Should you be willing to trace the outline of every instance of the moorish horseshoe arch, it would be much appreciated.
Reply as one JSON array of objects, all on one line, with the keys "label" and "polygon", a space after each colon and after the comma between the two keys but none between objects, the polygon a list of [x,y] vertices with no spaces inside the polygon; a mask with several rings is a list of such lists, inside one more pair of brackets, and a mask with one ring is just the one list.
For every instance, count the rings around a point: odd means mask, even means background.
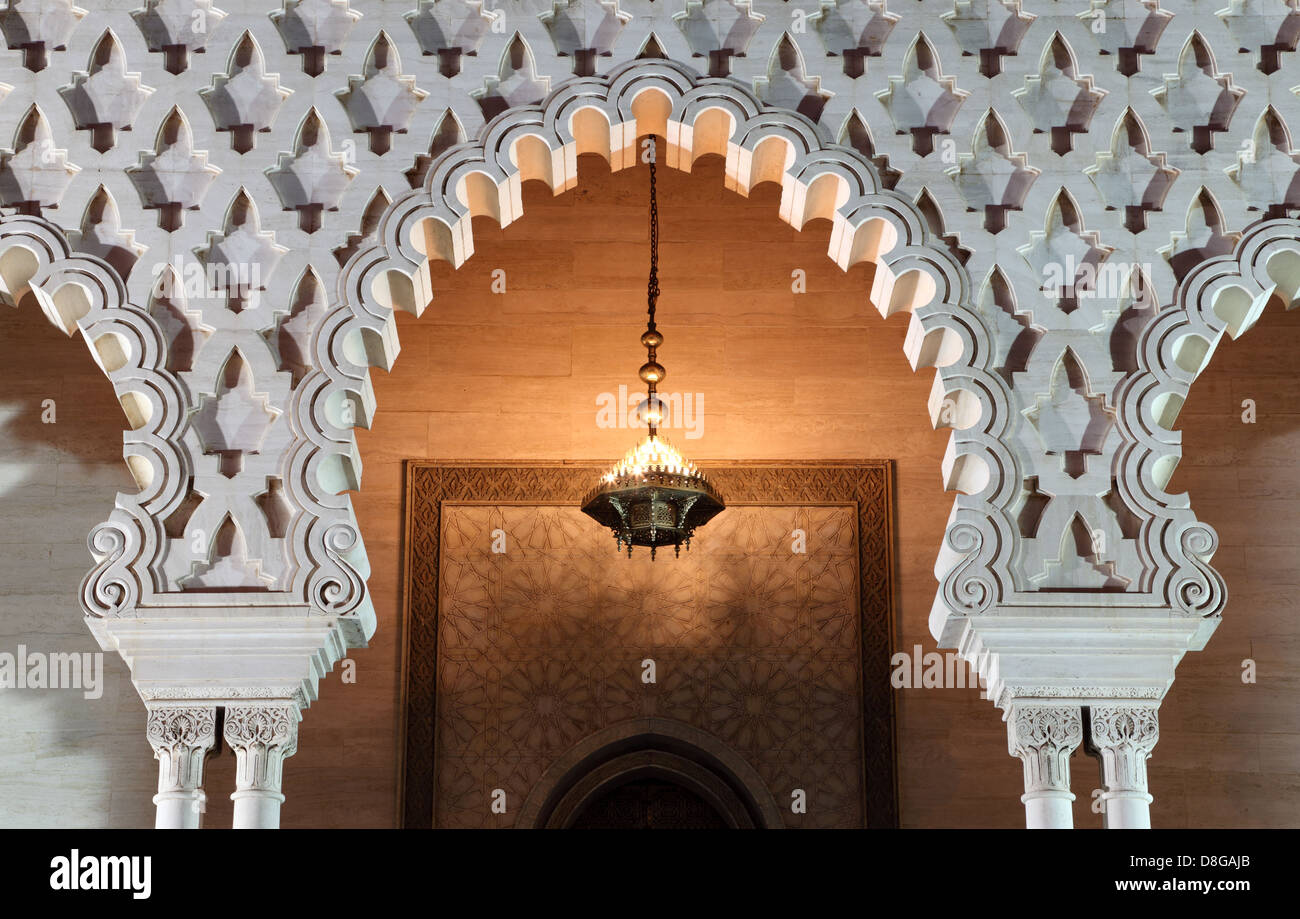
[{"label": "moorish horseshoe arch", "polygon": [[489,216],[505,226],[522,215],[521,182],[540,178],[557,194],[575,187],[579,154],[599,153],[616,172],[637,162],[636,138],[653,133],[667,138],[666,164],[687,171],[701,154],[725,155],[727,187],[743,194],[764,181],[781,184],[780,217],[798,230],[809,219],[826,218],[834,224],[827,255],[843,269],[866,260],[876,265],[873,287],[867,294],[885,318],[904,310],[912,315],[904,351],[915,370],[927,366],[937,371],[928,407],[933,425],[952,429],[942,471],[946,488],[959,491],[935,568],[940,585],[934,608],[949,616],[972,616],[993,608],[1009,576],[1016,535],[1009,509],[1018,496],[1019,469],[1006,440],[1013,423],[1006,384],[991,368],[993,352],[988,329],[969,305],[970,277],[948,250],[934,242],[927,220],[913,202],[882,186],[874,166],[854,149],[824,142],[804,115],[767,106],[732,80],[701,77],[674,61],[634,60],[603,77],[572,80],[542,103],[508,109],[486,126],[482,139],[450,148],[430,169],[423,187],[394,201],[379,223],[374,244],[353,256],[340,274],[334,308],[323,320],[313,342],[318,370],[303,380],[292,406],[295,426],[312,445],[294,453],[292,477],[313,493],[321,525],[344,534],[349,545],[359,542],[345,489],[359,487],[362,471],[351,427],[369,424],[376,408],[368,377],[369,366],[391,367],[399,351],[394,309],[420,315],[431,299],[428,263],[436,258],[459,268],[473,253],[472,217]]}]

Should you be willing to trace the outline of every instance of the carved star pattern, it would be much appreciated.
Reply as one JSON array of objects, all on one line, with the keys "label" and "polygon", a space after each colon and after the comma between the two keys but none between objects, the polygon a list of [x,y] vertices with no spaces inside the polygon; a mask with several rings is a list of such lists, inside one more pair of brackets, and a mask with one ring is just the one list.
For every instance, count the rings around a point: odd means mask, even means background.
[{"label": "carved star pattern", "polygon": [[[677,559],[617,558],[605,534],[572,506],[446,505],[443,509],[437,704],[438,826],[493,826],[504,820],[484,806],[494,788],[505,788],[517,806],[531,788],[525,775],[540,775],[550,763],[597,730],[639,717],[669,718],[705,730],[750,762],[788,770],[811,750],[816,750],[822,825],[845,825],[860,819],[861,725],[856,543],[853,506],[736,506],[718,520],[720,527]],[[792,552],[794,531],[805,533],[807,553]],[[642,661],[653,658],[656,680],[644,683]],[[492,553],[493,534],[504,535],[506,553]],[[781,801],[789,789],[773,786],[770,791]]]}]

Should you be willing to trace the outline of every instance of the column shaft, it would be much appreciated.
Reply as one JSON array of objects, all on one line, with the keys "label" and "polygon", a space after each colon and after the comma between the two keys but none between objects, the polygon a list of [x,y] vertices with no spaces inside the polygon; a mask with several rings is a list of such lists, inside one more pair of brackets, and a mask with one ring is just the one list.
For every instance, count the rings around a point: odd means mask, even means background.
[{"label": "column shaft", "polygon": [[230,705],[225,710],[224,739],[235,751],[237,759],[236,791],[231,795],[234,805],[233,826],[237,829],[274,829],[279,827],[280,809],[284,797],[281,791],[283,760],[296,752],[297,727],[300,716],[299,708],[293,702],[276,701],[265,703]]},{"label": "column shaft", "polygon": [[158,793],[153,799],[157,809],[155,827],[159,829],[198,829],[201,825],[206,797],[202,788],[204,760],[215,744],[216,707],[159,705],[150,703],[147,734],[159,764]]},{"label": "column shaft", "polygon": [[1103,785],[1102,801],[1104,826],[1109,829],[1150,829],[1150,796],[1148,792],[1146,761],[1150,756],[1159,736],[1156,704],[1142,705],[1116,705],[1090,706],[1090,753],[1100,759]]}]

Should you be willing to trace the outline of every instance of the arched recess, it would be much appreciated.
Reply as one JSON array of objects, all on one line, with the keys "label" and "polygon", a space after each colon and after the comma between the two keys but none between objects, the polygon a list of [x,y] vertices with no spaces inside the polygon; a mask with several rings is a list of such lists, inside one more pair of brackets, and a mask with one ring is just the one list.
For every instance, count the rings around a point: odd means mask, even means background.
[{"label": "arched recess", "polygon": [[[374,630],[374,618],[364,601],[365,560],[353,554],[355,527],[317,527],[312,544],[292,546],[293,581],[288,590],[251,594],[237,591],[174,590],[166,569],[170,544],[189,542],[168,533],[168,522],[186,503],[197,462],[215,464],[217,457],[205,455],[193,421],[195,397],[185,382],[169,368],[168,338],[148,310],[130,302],[121,276],[102,258],[74,253],[63,230],[38,216],[0,217],[0,300],[12,306],[33,299],[52,323],[69,335],[79,328],[94,358],[109,379],[128,419],[122,451],[139,492],[118,494],[108,518],[91,530],[87,541],[95,563],[82,582],[80,600],[89,628],[105,650],[118,650],[131,668],[133,682],[146,702],[191,699],[289,699],[304,707],[315,697],[318,680],[352,647],[361,647]],[[283,656],[254,655],[265,646],[265,633],[248,625],[253,617],[276,632]],[[311,504],[285,483],[290,505],[315,519]],[[193,640],[202,645],[202,653],[190,655]]]},{"label": "arched recess", "polygon": [[1127,443],[1115,456],[1115,476],[1126,503],[1142,515],[1140,546],[1145,554],[1144,561],[1162,574],[1180,570],[1189,573],[1169,580],[1167,601],[1171,608],[1209,616],[1221,613],[1227,596],[1223,579],[1200,558],[1211,556],[1219,543],[1213,530],[1195,519],[1187,493],[1172,494],[1166,489],[1182,454],[1182,436],[1174,426],[1194,381],[1207,367],[1225,333],[1235,339],[1252,327],[1268,304],[1277,299],[1285,309],[1293,309],[1300,301],[1300,221],[1293,219],[1264,220],[1246,231],[1233,252],[1208,259],[1194,268],[1179,286],[1174,308],[1160,312],[1144,330],[1138,346],[1138,369],[1123,381],[1116,394],[1119,427]]},{"label": "arched recess", "polygon": [[585,805],[622,781],[644,776],[663,776],[706,799],[735,828],[783,828],[782,811],[756,771],[740,755],[707,732],[671,719],[650,716],[613,724],[585,738],[553,762],[536,783],[521,806],[515,824],[516,828],[567,828]]},{"label": "arched recess", "polygon": [[[928,409],[933,425],[952,429],[941,471],[946,487],[958,492],[934,569],[940,584],[932,616],[950,641],[962,619],[992,609],[1010,578],[1006,569],[1018,534],[1007,509],[1016,501],[1021,475],[1008,440],[1014,418],[1005,381],[990,368],[995,355],[989,331],[970,306],[971,282],[963,266],[932,235],[927,221],[912,201],[884,188],[873,165],[852,149],[824,141],[804,115],[765,106],[734,82],[700,77],[674,61],[637,60],[601,77],[571,81],[540,104],[509,109],[490,122],[480,139],[451,148],[430,168],[424,186],[394,201],[378,224],[376,242],[353,256],[340,274],[334,302],[313,338],[314,370],[296,390],[290,418],[300,442],[291,457],[289,477],[309,501],[310,516],[302,521],[309,546],[329,531],[352,547],[360,543],[347,490],[360,487],[362,466],[351,427],[369,425],[375,410],[369,367],[391,368],[400,350],[394,313],[399,308],[418,316],[431,302],[430,261],[443,259],[458,269],[474,252],[472,218],[485,215],[505,226],[522,215],[522,181],[540,179],[557,195],[576,186],[579,154],[599,153],[615,172],[639,163],[638,138],[652,133],[668,140],[660,161],[686,172],[700,155],[724,155],[727,188],[743,194],[766,180],[781,184],[780,217],[797,229],[815,217],[832,221],[828,256],[844,269],[866,260],[875,264],[873,287],[864,293],[885,317],[904,311],[912,317],[904,350],[914,369],[936,369]],[[356,594],[334,593],[340,611],[365,602],[363,581],[355,576]]]},{"label": "arched recess", "polygon": [[182,440],[188,423],[188,400],[183,386],[166,367],[168,345],[149,313],[127,302],[125,286],[111,266],[100,258],[73,254],[62,230],[44,219],[27,216],[0,218],[0,300],[14,307],[26,298],[34,299],[50,321],[68,335],[79,329],[94,359],[108,377],[127,418],[123,455],[139,490],[137,494],[119,493],[108,519],[91,530],[88,542],[96,563],[82,583],[82,610],[93,619],[130,614],[155,595],[162,580],[158,573],[164,541],[163,522],[183,501],[189,459]]}]

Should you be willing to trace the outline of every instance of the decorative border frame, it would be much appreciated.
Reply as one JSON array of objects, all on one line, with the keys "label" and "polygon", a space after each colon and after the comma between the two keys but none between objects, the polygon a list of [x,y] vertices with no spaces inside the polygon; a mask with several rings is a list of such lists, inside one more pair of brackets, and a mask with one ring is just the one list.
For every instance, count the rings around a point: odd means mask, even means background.
[{"label": "decorative border frame", "polygon": [[[408,460],[404,463],[403,490],[401,717],[397,819],[401,828],[432,828],[437,662],[438,597],[441,505],[443,501],[579,503],[592,477],[605,467],[599,463],[509,463]],[[888,679],[896,632],[896,579],[895,476],[893,460],[778,461],[702,463],[727,499],[738,504],[854,503],[857,507],[857,528],[863,719],[864,812],[868,827],[898,827],[897,748],[894,696]]]}]

